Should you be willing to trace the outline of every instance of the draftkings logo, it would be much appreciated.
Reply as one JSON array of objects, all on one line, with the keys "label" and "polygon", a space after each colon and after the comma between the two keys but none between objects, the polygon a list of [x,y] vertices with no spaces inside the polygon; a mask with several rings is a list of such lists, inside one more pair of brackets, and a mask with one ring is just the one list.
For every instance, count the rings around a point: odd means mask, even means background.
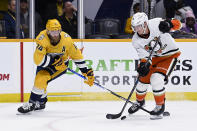
[{"label": "draftkings logo", "polygon": [[0,72],[0,81],[8,81],[10,78],[10,74],[1,74]]}]

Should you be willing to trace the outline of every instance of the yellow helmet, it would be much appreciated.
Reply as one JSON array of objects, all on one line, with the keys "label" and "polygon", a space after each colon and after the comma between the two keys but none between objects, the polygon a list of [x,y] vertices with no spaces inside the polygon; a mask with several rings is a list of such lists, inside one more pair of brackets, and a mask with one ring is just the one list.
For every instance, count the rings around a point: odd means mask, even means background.
[{"label": "yellow helmet", "polygon": [[47,21],[46,28],[48,31],[58,31],[59,30],[60,32],[61,28],[61,25],[57,19],[50,19]]}]

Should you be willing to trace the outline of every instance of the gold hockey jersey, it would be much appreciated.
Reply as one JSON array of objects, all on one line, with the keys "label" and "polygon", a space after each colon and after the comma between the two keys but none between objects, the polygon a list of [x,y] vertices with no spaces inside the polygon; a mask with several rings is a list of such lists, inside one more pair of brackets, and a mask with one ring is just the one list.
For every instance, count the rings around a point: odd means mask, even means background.
[{"label": "gold hockey jersey", "polygon": [[50,42],[50,40],[47,34],[46,30],[43,30],[36,38],[36,45],[37,43],[36,49],[34,53],[34,61],[37,66],[47,67],[50,63],[51,59],[50,55],[63,55],[63,60],[66,61],[70,58],[75,61],[82,61],[83,57],[80,50],[76,47],[70,36],[66,33],[62,31],[60,35],[61,35],[61,38],[59,42],[56,46],[53,46]]}]

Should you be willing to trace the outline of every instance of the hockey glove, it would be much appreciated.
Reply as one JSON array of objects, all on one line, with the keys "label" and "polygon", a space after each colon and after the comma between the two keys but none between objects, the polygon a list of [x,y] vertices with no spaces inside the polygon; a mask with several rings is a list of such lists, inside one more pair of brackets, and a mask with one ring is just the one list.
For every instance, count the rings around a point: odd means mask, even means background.
[{"label": "hockey glove", "polygon": [[137,72],[138,72],[140,76],[144,77],[145,76],[149,73],[150,69],[150,65],[151,65],[149,61],[148,63],[144,61],[141,61],[139,67],[137,68]]},{"label": "hockey glove", "polygon": [[172,20],[163,20],[165,21],[161,21],[159,25],[159,30],[164,33],[166,33],[170,31],[173,26],[172,22],[170,21]]},{"label": "hockey glove", "polygon": [[84,83],[88,84],[89,86],[93,86],[94,82],[94,74],[92,69],[87,69],[87,72],[86,73],[82,73],[86,78],[86,80],[84,80]]},{"label": "hockey glove", "polygon": [[55,60],[55,61],[52,65],[54,66],[56,70],[61,71],[66,70],[67,69],[67,65],[65,65],[65,64],[62,57],[60,57],[60,58]]},{"label": "hockey glove", "polygon": [[179,30],[182,26],[181,22],[180,21],[176,19],[171,19],[173,20],[167,19],[169,20],[161,21],[159,25],[159,30],[164,33],[169,32],[171,30]]}]

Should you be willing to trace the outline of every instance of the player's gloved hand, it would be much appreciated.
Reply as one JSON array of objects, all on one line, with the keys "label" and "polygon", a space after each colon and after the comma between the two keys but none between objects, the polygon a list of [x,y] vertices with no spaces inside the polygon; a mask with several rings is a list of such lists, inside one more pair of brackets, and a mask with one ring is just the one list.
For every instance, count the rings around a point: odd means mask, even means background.
[{"label": "player's gloved hand", "polygon": [[94,78],[95,80],[94,75],[94,74],[92,69],[87,69],[87,72],[86,73],[82,73],[86,78],[86,80],[84,80],[84,83],[88,84],[89,86],[93,86],[94,82]]},{"label": "player's gloved hand", "polygon": [[66,70],[67,69],[67,65],[65,65],[65,64],[62,57],[60,57],[60,58],[55,60],[55,61],[52,65],[54,66],[56,70],[61,71]]},{"label": "player's gloved hand", "polygon": [[138,72],[140,76],[144,77],[145,76],[149,73],[150,69],[150,64],[151,66],[150,62],[146,62],[146,60],[142,60],[144,61],[141,61],[139,67],[137,68],[137,72]]},{"label": "player's gloved hand", "polygon": [[168,19],[168,20],[161,21],[159,25],[159,30],[164,33],[166,33],[170,31],[173,26],[172,22],[170,22],[172,21]]}]

